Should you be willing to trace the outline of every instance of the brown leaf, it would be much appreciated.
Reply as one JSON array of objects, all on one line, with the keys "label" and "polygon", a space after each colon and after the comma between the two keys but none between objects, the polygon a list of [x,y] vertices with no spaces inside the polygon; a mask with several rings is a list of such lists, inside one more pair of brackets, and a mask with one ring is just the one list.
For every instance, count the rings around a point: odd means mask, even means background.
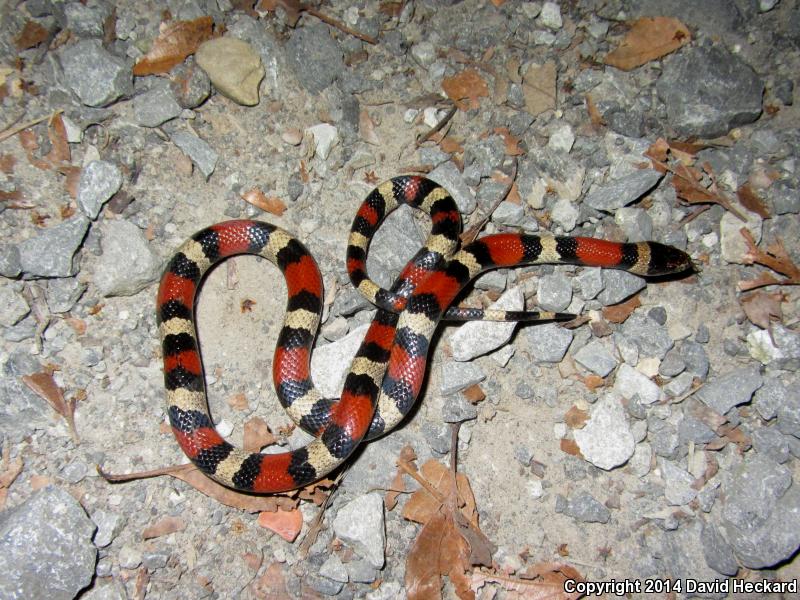
[{"label": "brown leaf", "polygon": [[162,519],[144,529],[142,536],[145,540],[163,536],[174,532],[183,531],[186,527],[185,521],[178,517],[173,517],[169,516]]},{"label": "brown leaf", "polygon": [[56,114],[50,121],[48,127],[48,135],[51,145],[51,150],[44,158],[55,166],[70,162],[71,156],[66,130],[61,114]]},{"label": "brown leaf", "polygon": [[10,154],[4,154],[0,156],[0,170],[4,173],[8,175],[13,174],[16,162],[16,158]]},{"label": "brown leaf", "polygon": [[393,510],[396,506],[400,495],[406,493],[406,488],[403,474],[398,468],[384,498],[384,504],[387,511]]},{"label": "brown leaf", "polygon": [[740,303],[749,321],[762,329],[768,329],[772,321],[780,321],[782,318],[782,311],[781,304],[785,296],[780,292],[767,293],[762,291],[759,291],[740,297]]},{"label": "brown leaf", "polygon": [[19,132],[19,139],[28,160],[30,164],[42,170],[49,170],[52,166],[45,161],[36,157],[34,153],[39,147],[35,132],[29,129],[27,129]]},{"label": "brown leaf", "polygon": [[22,30],[15,39],[15,46],[18,51],[29,49],[37,46],[48,39],[48,32],[43,26],[36,22],[27,20]]},{"label": "brown leaf", "polygon": [[742,205],[748,210],[757,214],[763,218],[771,218],[769,212],[761,199],[755,192],[749,184],[743,184],[737,191],[737,195]]},{"label": "brown leaf", "polygon": [[244,424],[244,432],[243,447],[246,452],[258,452],[265,447],[276,443],[277,439],[270,430],[266,422],[259,417],[253,417]]},{"label": "brown leaf", "polygon": [[449,136],[446,136],[440,140],[439,145],[442,151],[449,154],[458,153],[463,153],[464,151],[463,145],[460,142]]},{"label": "brown leaf", "polygon": [[574,405],[564,414],[564,423],[571,429],[582,429],[589,417],[588,413]]},{"label": "brown leaf", "polygon": [[251,584],[249,588],[256,599],[261,600],[282,600],[291,597],[286,587],[284,568],[279,562],[273,562],[267,567],[262,576],[257,579]]},{"label": "brown leaf", "polygon": [[442,87],[446,94],[460,109],[465,110],[472,108],[480,108],[479,98],[488,96],[489,92],[488,87],[485,81],[475,69],[467,69],[451,77],[443,79],[442,83]]},{"label": "brown leaf", "polygon": [[87,329],[87,325],[85,321],[79,318],[75,317],[66,317],[64,320],[75,332],[79,336],[84,335]]},{"label": "brown leaf", "polygon": [[602,313],[603,317],[609,322],[619,324],[624,322],[641,304],[638,294],[621,303],[603,308]]},{"label": "brown leaf", "polygon": [[22,471],[24,464],[19,454],[12,462],[10,458],[10,445],[4,441],[2,456],[2,464],[0,464],[0,512],[4,508],[7,496],[8,489]]},{"label": "brown leaf", "polygon": [[583,456],[576,442],[570,439],[562,438],[560,441],[560,447],[561,451],[567,454],[578,457],[582,458]]},{"label": "brown leaf", "polygon": [[68,194],[73,200],[77,199],[80,177],[82,171],[81,167],[69,165],[70,166],[63,166],[58,169],[59,172],[65,175],[64,185]]},{"label": "brown leaf", "polygon": [[279,508],[290,509],[296,507],[297,501],[286,495],[280,495],[260,496],[238,492],[214,481],[205,475],[192,464],[183,464],[147,471],[121,475],[114,475],[97,468],[100,475],[109,482],[124,482],[164,475],[168,475],[185,482],[199,492],[225,505],[252,513],[266,511],[274,511]]},{"label": "brown leaf", "polygon": [[590,121],[593,126],[598,127],[605,124],[604,120],[597,107],[590,93],[585,95],[587,111]]},{"label": "brown leaf", "polygon": [[643,17],[636,20],[631,29],[618,47],[606,56],[605,63],[614,67],[628,71],[672,52],[691,41],[691,34],[684,24],[677,19],[668,17]]},{"label": "brown leaf", "polygon": [[76,406],[76,402],[74,399],[67,401],[64,396],[63,391],[58,385],[53,378],[52,373],[47,371],[43,371],[29,375],[22,376],[22,381],[35,393],[48,402],[54,410],[64,418],[69,428],[73,440],[78,444],[78,438],[74,420],[74,413]]},{"label": "brown leaf", "polygon": [[474,384],[463,390],[462,393],[466,400],[472,404],[476,405],[481,402],[486,398],[486,395],[479,384]]},{"label": "brown leaf", "polygon": [[379,182],[379,178],[374,171],[366,171],[364,174],[364,182],[371,185],[375,185]]},{"label": "brown leaf", "polygon": [[[249,409],[249,404],[246,395],[243,393],[237,393],[230,397],[227,401],[228,405],[235,410],[239,411],[243,411]],[[260,450],[260,448],[257,450],[256,451]]]},{"label": "brown leaf", "polygon": [[506,155],[511,156],[519,156],[524,154],[524,150],[520,147],[520,139],[511,134],[508,128],[504,127],[499,127],[494,129],[494,132],[502,137],[504,142]]},{"label": "brown leaf", "polygon": [[382,142],[375,130],[375,124],[366,109],[362,109],[359,114],[359,133],[362,139],[366,142],[373,145],[380,146]]},{"label": "brown leaf", "polygon": [[273,12],[279,7],[283,8],[286,15],[286,22],[288,26],[294,28],[299,20],[301,15],[305,8],[298,0],[259,0],[256,10],[263,12]]},{"label": "brown leaf", "polygon": [[280,216],[284,213],[287,207],[279,198],[266,196],[259,188],[252,188],[241,195],[242,199],[254,206],[264,211],[275,215]]},{"label": "brown leaf", "polygon": [[765,252],[758,248],[750,231],[742,227],[739,231],[744,238],[748,249],[743,258],[746,264],[759,264],[787,277],[781,281],[768,274],[763,274],[753,280],[743,280],[738,283],[739,289],[744,291],[767,285],[800,285],[800,269],[794,263],[786,250],[782,240],[778,237],[775,243],[768,245]]},{"label": "brown leaf", "polygon": [[161,22],[160,31],[149,52],[134,65],[133,74],[137,76],[166,73],[196,51],[199,45],[211,38],[213,34],[213,19],[209,15],[192,20],[184,21]]},{"label": "brown leaf", "polygon": [[541,563],[530,566],[524,577],[515,577],[493,571],[473,571],[471,575],[471,589],[477,592],[488,583],[496,584],[509,593],[508,597],[529,600],[575,600],[582,595],[576,592],[568,594],[564,590],[565,580],[583,581],[583,578],[575,568],[561,563]]},{"label": "brown leaf", "polygon": [[290,543],[296,539],[302,529],[303,521],[302,512],[297,508],[288,511],[280,509],[274,512],[263,512],[259,514],[257,521],[260,526],[273,531]]}]

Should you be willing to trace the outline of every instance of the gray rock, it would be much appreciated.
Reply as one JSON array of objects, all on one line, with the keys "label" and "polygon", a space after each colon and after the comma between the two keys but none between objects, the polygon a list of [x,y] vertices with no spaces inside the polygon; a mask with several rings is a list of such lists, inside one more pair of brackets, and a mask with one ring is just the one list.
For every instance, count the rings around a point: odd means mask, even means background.
[{"label": "gray rock", "polygon": [[134,97],[133,102],[134,121],[140,126],[153,128],[179,116],[183,109],[176,99],[169,85],[165,83],[161,85],[155,85],[149,90]]},{"label": "gray rock", "polygon": [[657,185],[663,175],[652,169],[640,169],[620,178],[602,185],[594,185],[583,201],[587,205],[597,210],[608,212],[612,212],[633,202]]},{"label": "gray rock", "polygon": [[580,522],[589,523],[609,523],[611,516],[610,510],[587,492],[583,491],[576,494],[567,501],[558,502],[556,508],[556,512],[561,512],[570,516]]},{"label": "gray rock", "polygon": [[678,439],[681,444],[687,444],[690,442],[697,444],[704,444],[708,443],[716,437],[715,432],[704,422],[690,415],[686,415],[680,422],[678,426]]},{"label": "gray rock", "polygon": [[442,418],[445,423],[457,423],[477,419],[477,408],[469,402],[461,395],[452,395],[445,399],[442,409]]},{"label": "gray rock", "polygon": [[336,536],[363,558],[367,559],[372,566],[378,569],[382,568],[385,560],[384,553],[386,542],[384,519],[384,508],[381,494],[374,492],[357,498],[339,509],[333,521],[333,528]]},{"label": "gray rock", "polygon": [[[493,213],[491,218],[493,222],[502,225],[513,227],[519,227],[525,222],[525,214],[523,205],[507,201],[503,201],[497,207]],[[480,186],[480,192],[487,188],[486,183],[496,183],[494,182],[487,182]],[[495,198],[501,191],[494,195]]]},{"label": "gray rock", "polygon": [[605,306],[616,304],[631,296],[642,289],[646,286],[646,281],[642,278],[634,274],[618,270],[608,269],[602,271],[603,283],[603,290],[599,293],[598,300]]},{"label": "gray rock", "polygon": [[346,374],[353,359],[364,338],[369,325],[365,323],[337,341],[316,348],[312,354],[311,369],[312,380],[325,397],[334,397],[338,395],[342,388]]},{"label": "gray rock", "polygon": [[790,457],[790,453],[789,444],[786,437],[776,427],[757,427],[750,435],[753,447],[756,452],[767,456],[778,463],[785,463]]},{"label": "gray rock", "polygon": [[528,341],[530,352],[537,363],[558,363],[563,359],[574,337],[573,331],[560,326],[554,322],[526,327],[524,331]]},{"label": "gray rock", "polygon": [[310,23],[294,30],[286,45],[287,59],[295,75],[302,85],[312,94],[316,95],[329,86],[345,71],[345,67],[342,50],[338,44],[331,36],[329,28],[322,23]]},{"label": "gray rock", "polygon": [[96,160],[89,163],[81,172],[78,188],[77,203],[86,216],[93,220],[97,218],[102,207],[122,186],[122,173],[116,164],[101,160]]},{"label": "gray rock", "polygon": [[727,263],[746,264],[745,256],[747,252],[747,246],[744,238],[741,234],[741,227],[747,227],[757,244],[760,240],[762,233],[762,219],[758,214],[743,209],[739,209],[746,219],[744,223],[731,213],[727,212],[721,216],[719,229],[720,247],[720,254]]},{"label": "gray rock", "polygon": [[548,2],[543,3],[539,17],[539,21],[546,27],[553,30],[557,30],[561,28],[563,24],[559,4],[555,2]]},{"label": "gray rock", "polygon": [[338,555],[332,554],[323,564],[320,568],[319,574],[333,581],[343,583],[347,583],[349,580],[348,572]]},{"label": "gray rock", "polygon": [[693,476],[685,470],[677,466],[668,460],[662,459],[659,460],[659,464],[665,484],[664,487],[664,494],[668,504],[674,506],[678,506],[687,504],[693,500],[697,495],[697,491],[691,487],[694,480]]},{"label": "gray rock", "polygon": [[764,84],[752,68],[737,55],[732,54],[720,45],[690,47],[665,60],[664,71],[656,86],[659,95],[666,105],[668,122],[679,136],[717,137],[725,134],[734,127],[755,121],[761,115]]},{"label": "gray rock", "polygon": [[[655,532],[646,543],[647,547],[642,549],[644,554],[654,555],[658,557],[658,571],[652,572],[653,577],[658,573],[669,574],[671,581],[680,580],[685,586],[687,580],[706,582],[711,582],[718,578],[716,572],[706,565],[701,541],[702,523],[697,520],[679,524],[675,519],[673,529],[661,532]],[[703,593],[702,598],[722,598],[723,594]],[[664,521],[665,526],[673,519],[669,518]],[[686,594],[685,597],[695,597],[695,594]]]},{"label": "gray rock", "polygon": [[[450,338],[453,359],[457,361],[467,361],[492,351],[502,346],[510,340],[516,326],[513,322],[507,323],[483,321],[465,323],[454,332]],[[520,287],[515,287],[508,290],[495,302],[489,306],[489,310],[497,310],[520,311],[524,309],[524,299]]]},{"label": "gray rock", "polygon": [[87,6],[79,2],[71,2],[64,5],[64,14],[69,30],[76,36],[80,38],[94,37],[101,38],[103,35],[103,22],[107,15],[105,10],[100,6]]},{"label": "gray rock", "polygon": [[357,583],[371,583],[376,580],[380,572],[366,560],[356,560],[345,564],[350,581]]},{"label": "gray rock", "polygon": [[30,308],[21,293],[8,284],[0,288],[0,324],[4,327],[10,327],[16,324],[29,314]]},{"label": "gray rock", "polygon": [[442,373],[441,394],[445,396],[450,395],[463,390],[470,386],[485,380],[485,375],[481,369],[474,363],[470,363],[447,361],[442,364]]},{"label": "gray rock", "polygon": [[206,178],[207,180],[214,171],[218,157],[217,153],[213,149],[208,143],[192,133],[184,131],[177,131],[170,134],[171,141],[182,151],[188,156]]},{"label": "gray rock", "polygon": [[165,549],[159,549],[157,550],[144,553],[142,557],[142,566],[149,571],[152,571],[166,567],[168,561],[171,553]]},{"label": "gray rock", "polygon": [[615,221],[623,231],[626,237],[627,241],[632,243],[649,240],[653,238],[653,222],[651,217],[643,208],[637,207],[621,207],[615,211]]},{"label": "gray rock", "polygon": [[747,335],[747,342],[750,355],[761,363],[776,368],[795,371],[800,369],[800,334],[777,323],[772,326],[771,331],[758,329]]},{"label": "gray rock", "polygon": [[23,504],[0,513],[0,597],[11,599],[48,598],[54,600],[71,600],[84,588],[90,584],[94,574],[97,551],[91,540],[95,527],[78,502],[63,489],[50,485],[36,492]]},{"label": "gray rock", "polygon": [[66,277],[74,275],[77,271],[77,265],[74,256],[81,244],[86,234],[90,222],[84,215],[78,215],[69,220],[43,230],[33,237],[19,243],[20,263],[21,267],[26,276],[33,278],[46,277]]},{"label": "gray rock", "polygon": [[[664,458],[673,459],[679,446],[679,439],[677,431],[671,424],[656,420],[649,428],[648,437],[653,450],[656,455]],[[661,423],[660,428],[655,428],[655,423]]]},{"label": "gray rock", "polygon": [[60,59],[67,85],[78,97],[83,104],[93,107],[105,106],[124,96],[128,95],[133,91],[131,66],[121,59],[113,55],[104,49],[99,39],[87,39],[65,47],[61,52]]},{"label": "gray rock", "polygon": [[101,243],[103,252],[98,261],[95,272],[94,282],[101,295],[108,296],[125,296],[135,294],[156,280],[160,274],[161,262],[152,250],[142,231],[133,223],[126,221],[108,221],[101,224]]},{"label": "gray rock", "polygon": [[798,402],[797,390],[789,398],[787,402],[783,402],[777,406],[777,425],[780,432],[786,435],[791,435],[800,439],[800,402]]},{"label": "gray rock", "polygon": [[701,380],[705,380],[707,376],[709,368],[709,361],[705,350],[701,344],[690,340],[683,340],[678,347],[679,353],[685,365],[685,370]]},{"label": "gray rock", "polygon": [[312,573],[307,573],[303,579],[303,583],[319,593],[328,596],[337,596],[341,591],[344,585],[343,583],[334,581],[318,574],[311,572]]},{"label": "gray rock", "polygon": [[40,371],[42,367],[34,357],[29,356],[27,351],[14,352],[4,361],[0,375],[0,433],[7,439],[14,443],[19,443],[22,439],[31,435],[36,428],[43,429],[51,425],[52,411],[48,403],[32,391],[22,382],[21,377]]},{"label": "gray rock", "polygon": [[451,160],[440,165],[429,174],[428,177],[439,184],[451,194],[462,214],[470,214],[476,209],[476,200],[465,181],[460,171]]},{"label": "gray rock", "polygon": [[118,555],[119,567],[126,569],[134,569],[141,565],[143,556],[141,550],[129,545],[125,545],[120,550]]},{"label": "gray rock", "polygon": [[572,299],[572,283],[563,273],[557,272],[550,275],[545,275],[540,278],[538,283],[537,298],[539,306],[544,310],[559,312],[566,310]]},{"label": "gray rock", "polygon": [[738,565],[730,545],[718,530],[716,526],[710,523],[704,523],[700,538],[706,563],[710,567],[721,574],[729,576],[734,576],[738,571]]},{"label": "gray rock", "polygon": [[759,414],[763,419],[768,421],[774,419],[777,415],[778,408],[784,406],[797,402],[796,398],[793,398],[788,386],[777,377],[773,376],[769,376],[764,379],[763,385],[755,392],[753,399],[753,404]]},{"label": "gray rock", "polygon": [[497,135],[491,135],[485,139],[481,139],[466,146],[464,156],[465,167],[472,167],[478,180],[473,183],[477,184],[480,179],[490,176],[494,169],[500,167],[505,157],[505,145],[501,136]]},{"label": "gray rock", "polygon": [[581,289],[580,295],[585,300],[590,300],[596,297],[603,289],[604,284],[603,273],[603,269],[599,268],[586,268],[575,277]]},{"label": "gray rock", "polygon": [[81,297],[87,286],[75,278],[57,278],[48,281],[46,297],[48,307],[52,313],[62,313],[70,311]]},{"label": "gray rock", "polygon": [[117,513],[111,513],[101,509],[94,512],[90,517],[97,527],[94,539],[94,544],[99,548],[107,547],[114,540],[125,524],[126,520],[123,516]]},{"label": "gray rock", "polygon": [[192,56],[170,71],[170,84],[174,98],[182,108],[193,109],[200,105],[209,97],[211,89],[210,79],[203,69],[198,66]]},{"label": "gray rock", "polygon": [[646,316],[639,313],[635,313],[625,321],[622,326],[621,330],[624,335],[635,343],[639,348],[641,355],[648,357],[655,357],[661,359],[673,346],[673,342],[665,328]]},{"label": "gray rock", "polygon": [[639,403],[644,405],[651,404],[659,400],[660,396],[660,389],[658,385],[641,372],[630,366],[624,362],[617,371],[613,389],[625,399],[630,400],[634,398],[638,398]]},{"label": "gray rock", "polygon": [[657,323],[662,326],[666,324],[667,320],[667,316],[666,309],[661,306],[656,306],[650,309],[649,309],[647,313],[648,317]]},{"label": "gray rock", "polygon": [[800,213],[800,192],[796,183],[791,183],[785,180],[778,180],[767,191],[767,197],[771,200],[774,214],[795,214]]},{"label": "gray rock", "polygon": [[411,56],[420,66],[427,69],[437,58],[436,47],[430,41],[422,41],[415,44],[411,47]]},{"label": "gray rock", "polygon": [[575,440],[585,459],[592,464],[605,470],[609,470],[623,464],[633,455],[635,448],[635,443],[626,414],[619,398],[613,392],[604,396],[593,406],[591,416],[584,427],[574,431]]},{"label": "gray rock", "polygon": [[722,525],[729,541],[742,566],[759,569],[772,566],[792,556],[800,545],[800,488],[793,486],[791,472],[784,466],[778,464],[766,457],[756,454],[745,461],[726,490],[726,502],[722,512]]},{"label": "gray rock", "polygon": [[409,258],[420,248],[424,245],[425,237],[415,223],[413,210],[408,207],[400,207],[387,219],[379,230],[370,248],[367,261],[367,271],[378,285],[389,288],[408,262]]},{"label": "gray rock", "polygon": [[753,394],[763,383],[763,379],[757,367],[733,371],[721,377],[713,379],[704,385],[694,396],[700,400],[719,414],[724,415],[733,407],[750,401]]},{"label": "gray rock", "polygon": [[17,277],[22,272],[19,249],[17,245],[8,244],[0,246],[0,276],[11,278]]},{"label": "gray rock", "polygon": [[667,352],[667,353],[659,366],[659,375],[666,377],[674,377],[680,374],[686,369],[686,365],[677,348],[674,348]]},{"label": "gray rock", "polygon": [[617,366],[617,362],[615,358],[611,353],[604,342],[597,340],[593,340],[574,353],[574,359],[584,367],[602,377],[606,376]]},{"label": "gray rock", "polygon": [[553,205],[550,212],[553,222],[560,226],[567,233],[573,230],[576,226],[580,212],[576,204],[567,198],[559,198]]}]

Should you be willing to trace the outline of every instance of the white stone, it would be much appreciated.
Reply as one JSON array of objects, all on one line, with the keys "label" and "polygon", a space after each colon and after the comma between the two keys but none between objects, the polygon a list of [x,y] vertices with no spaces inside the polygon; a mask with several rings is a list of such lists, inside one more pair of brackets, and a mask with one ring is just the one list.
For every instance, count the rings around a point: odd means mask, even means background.
[{"label": "white stone", "polygon": [[544,2],[539,18],[542,24],[550,29],[557,30],[561,28],[563,24],[560,8],[558,4],[554,2]]},{"label": "white stone", "polygon": [[[450,342],[453,359],[457,361],[467,361],[496,349],[506,343],[511,337],[516,326],[514,322],[473,321],[466,323],[460,327],[451,335]],[[520,311],[524,309],[524,298],[520,287],[514,287],[503,293],[499,299],[490,306],[488,310]]]},{"label": "white stone", "polygon": [[731,213],[727,212],[722,216],[720,223],[720,246],[722,258],[729,263],[744,264],[743,257],[747,250],[745,239],[742,235],[740,230],[745,227],[749,230],[757,245],[760,241],[762,233],[762,218],[758,215],[741,208],[737,209],[748,219],[745,223]]},{"label": "white stone", "polygon": [[333,528],[336,536],[377,569],[383,568],[385,560],[385,547],[386,541],[383,498],[379,492],[373,492],[355,499],[339,509],[333,523]]},{"label": "white stone", "polygon": [[311,362],[311,372],[312,380],[324,397],[337,397],[341,391],[346,374],[357,351],[366,334],[369,324],[359,327],[344,337],[335,342],[314,348]]},{"label": "white stone", "polygon": [[334,126],[326,123],[321,123],[306,129],[306,132],[313,136],[315,147],[315,153],[323,160],[327,159],[332,149],[339,141],[338,129]]},{"label": "white stone", "polygon": [[571,150],[575,140],[575,136],[570,125],[564,123],[553,130],[548,141],[548,147],[556,151],[567,153]]},{"label": "white stone", "polygon": [[617,370],[616,378],[613,389],[617,392],[624,398],[629,400],[637,395],[641,404],[651,404],[659,400],[660,396],[660,389],[657,384],[643,374],[627,364],[623,363]]},{"label": "white stone", "polygon": [[587,461],[604,470],[609,470],[623,464],[631,458],[635,449],[635,444],[626,413],[617,394],[610,392],[594,405],[591,417],[583,428],[574,431],[575,440],[582,454]]}]

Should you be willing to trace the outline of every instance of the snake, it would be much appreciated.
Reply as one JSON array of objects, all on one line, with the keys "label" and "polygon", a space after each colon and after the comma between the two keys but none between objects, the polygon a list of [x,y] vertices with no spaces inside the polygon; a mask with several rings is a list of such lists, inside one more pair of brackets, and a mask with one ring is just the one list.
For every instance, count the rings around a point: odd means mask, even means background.
[{"label": "snake", "polygon": [[[542,311],[496,311],[450,306],[477,275],[495,268],[547,264],[568,264],[622,269],[641,276],[661,276],[692,270],[692,261],[684,251],[658,242],[621,243],[586,237],[499,233],[484,236],[464,245],[460,244],[461,218],[456,202],[442,186],[422,176],[401,176],[390,179],[371,191],[360,205],[352,225],[347,248],[347,271],[353,286],[378,308],[349,368],[340,398],[325,398],[315,388],[310,375],[310,358],[323,309],[323,285],[321,273],[312,255],[300,241],[285,230],[270,223],[247,219],[225,221],[200,230],[185,241],[168,261],[158,287],[156,318],[161,344],[168,419],[180,449],[199,470],[218,483],[238,491],[263,494],[289,491],[314,483],[342,465],[362,442],[381,436],[396,427],[413,407],[423,385],[433,333],[441,320],[564,320],[572,315]],[[286,310],[273,357],[272,374],[277,397],[290,417],[315,438],[305,446],[282,452],[247,452],[224,439],[215,428],[209,410],[195,318],[195,304],[204,276],[216,263],[238,254],[258,255],[277,266],[285,278],[287,290]],[[366,259],[370,243],[386,216],[402,204],[419,209],[431,216],[431,231],[422,248],[408,262],[389,290],[382,288],[367,275]]]}]

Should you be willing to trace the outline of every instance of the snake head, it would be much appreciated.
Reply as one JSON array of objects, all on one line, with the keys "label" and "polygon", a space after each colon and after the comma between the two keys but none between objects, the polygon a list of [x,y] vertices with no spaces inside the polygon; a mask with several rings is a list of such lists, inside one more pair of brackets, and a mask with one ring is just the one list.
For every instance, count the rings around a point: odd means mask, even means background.
[{"label": "snake head", "polygon": [[648,275],[663,275],[679,273],[689,270],[696,271],[695,266],[689,255],[685,252],[672,246],[651,242],[650,260],[648,266]]}]

